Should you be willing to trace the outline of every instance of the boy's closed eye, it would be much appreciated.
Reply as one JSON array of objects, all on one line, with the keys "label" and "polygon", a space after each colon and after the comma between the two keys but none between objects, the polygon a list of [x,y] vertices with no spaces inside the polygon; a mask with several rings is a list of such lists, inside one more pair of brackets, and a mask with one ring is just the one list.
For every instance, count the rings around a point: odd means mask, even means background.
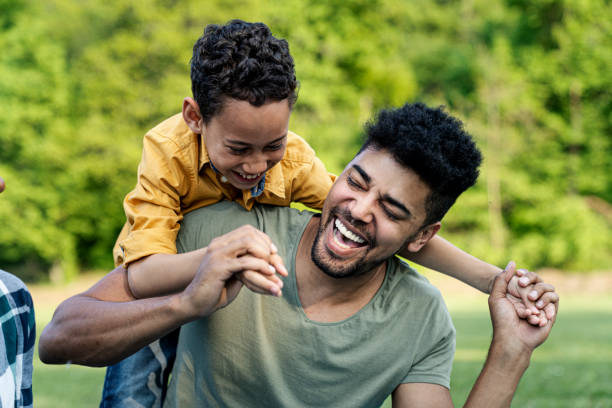
[{"label": "boy's closed eye", "polygon": [[269,150],[273,151],[281,149],[283,147],[283,143],[281,142],[282,143],[277,143],[270,145],[266,146],[266,149]]}]

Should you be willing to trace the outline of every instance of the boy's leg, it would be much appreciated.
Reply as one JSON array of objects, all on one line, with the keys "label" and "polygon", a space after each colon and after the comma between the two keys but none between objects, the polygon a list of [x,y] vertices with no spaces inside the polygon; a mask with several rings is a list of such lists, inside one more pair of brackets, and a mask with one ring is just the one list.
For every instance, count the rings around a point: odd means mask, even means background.
[{"label": "boy's leg", "polygon": [[107,369],[100,408],[141,407],[161,408],[163,400],[166,394],[168,378],[174,363],[179,330],[177,330],[143,348],[125,359]]}]

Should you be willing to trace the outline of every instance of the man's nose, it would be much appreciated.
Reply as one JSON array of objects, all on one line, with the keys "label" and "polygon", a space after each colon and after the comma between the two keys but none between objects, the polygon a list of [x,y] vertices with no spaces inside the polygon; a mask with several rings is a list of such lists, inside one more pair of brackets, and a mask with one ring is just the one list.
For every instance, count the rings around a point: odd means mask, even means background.
[{"label": "man's nose", "polygon": [[361,221],[365,223],[370,223],[372,220],[372,210],[375,204],[374,199],[371,194],[364,194],[358,198],[353,201],[353,205],[350,209],[351,216],[356,220]]}]

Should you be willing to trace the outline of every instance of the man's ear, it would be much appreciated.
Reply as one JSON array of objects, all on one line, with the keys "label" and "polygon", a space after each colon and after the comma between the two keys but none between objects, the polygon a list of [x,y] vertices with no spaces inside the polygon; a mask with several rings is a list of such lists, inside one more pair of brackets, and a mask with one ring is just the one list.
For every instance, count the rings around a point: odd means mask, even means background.
[{"label": "man's ear", "polygon": [[408,243],[407,247],[410,252],[418,252],[422,247],[426,245],[428,241],[434,237],[436,233],[440,230],[441,224],[439,221],[427,226],[417,233],[417,235],[412,241]]},{"label": "man's ear", "polygon": [[203,120],[197,103],[194,99],[190,97],[186,97],[183,101],[182,111],[182,115],[185,122],[192,132],[197,134],[201,134],[203,130],[204,126]]}]

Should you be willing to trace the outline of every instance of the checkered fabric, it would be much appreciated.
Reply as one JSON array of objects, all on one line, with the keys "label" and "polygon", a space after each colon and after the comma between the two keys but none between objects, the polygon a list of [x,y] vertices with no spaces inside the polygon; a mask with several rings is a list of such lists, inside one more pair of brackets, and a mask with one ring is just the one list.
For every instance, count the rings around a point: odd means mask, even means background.
[{"label": "checkered fabric", "polygon": [[35,324],[33,304],[31,296],[23,282],[15,276],[0,270],[0,404],[1,408],[16,407],[32,407],[32,363],[35,340]]}]

